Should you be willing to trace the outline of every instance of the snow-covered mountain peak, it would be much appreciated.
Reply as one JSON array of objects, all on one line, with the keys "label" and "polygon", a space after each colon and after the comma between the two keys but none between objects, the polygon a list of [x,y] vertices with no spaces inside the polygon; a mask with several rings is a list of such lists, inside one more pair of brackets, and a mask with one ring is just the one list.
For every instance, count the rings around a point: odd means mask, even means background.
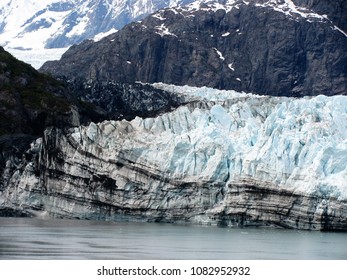
[{"label": "snow-covered mountain peak", "polygon": [[304,7],[296,6],[292,0],[270,0],[268,1],[264,1],[264,3],[263,4],[259,3],[255,4],[258,6],[269,7],[271,7],[276,11],[284,13],[294,18],[299,17],[301,17],[309,19],[315,19],[326,20],[328,16],[324,15],[321,15],[310,10]]},{"label": "snow-covered mountain peak", "polygon": [[20,48],[31,49],[65,47],[78,43],[85,39],[90,39],[100,33],[110,32],[110,30],[119,29],[131,21],[143,17],[148,14],[165,7],[171,6],[175,6],[188,1],[170,0],[158,1],[160,0],[90,0],[86,1],[78,0],[52,0],[44,1],[32,0],[28,1],[20,0],[5,0],[0,3],[0,13],[3,17],[0,20],[0,44],[12,49]]},{"label": "snow-covered mountain peak", "polygon": [[[46,58],[50,60],[59,59],[62,53],[70,46],[81,42],[86,39],[93,39],[97,40],[121,28],[130,22],[140,20],[147,15],[164,8],[171,7],[173,12],[191,16],[199,10],[209,10],[213,11],[222,10],[228,11],[238,8],[242,5],[254,5],[265,8],[270,8],[277,12],[281,12],[294,19],[303,18],[309,21],[327,21],[331,14],[327,15],[323,13],[313,11],[308,8],[304,1],[298,0],[250,0],[246,1],[238,0],[112,0],[49,0],[45,1],[33,0],[3,0],[0,4],[0,45],[4,47],[19,58],[33,64],[38,68]],[[165,25],[160,24],[158,33],[163,35],[172,35]],[[335,24],[333,28],[347,35],[344,31]],[[152,16],[161,17],[162,11]],[[47,49],[60,48],[55,52]],[[38,57],[38,53],[43,56]]]},{"label": "snow-covered mountain peak", "polygon": [[[5,0],[0,2],[0,45],[4,47],[9,51],[25,61],[31,62],[30,55],[38,52],[44,55],[51,56],[52,52],[46,49],[59,48],[64,48],[56,53],[59,55],[50,59],[57,59],[65,48],[81,42],[86,39],[94,39],[99,40],[101,36],[105,36],[121,28],[125,25],[132,21],[140,19],[147,15],[165,7],[174,6],[184,3],[191,2],[192,0],[89,0],[49,0],[45,1],[35,0],[26,1],[22,0]],[[41,65],[34,65],[38,67]]]},{"label": "snow-covered mountain peak", "polygon": [[[184,6],[180,6],[173,9],[177,12],[186,13],[191,13],[200,10],[215,12],[219,10],[224,10],[227,12],[234,8],[239,9],[240,5],[254,5],[258,7],[267,7],[272,9],[278,12],[284,13],[289,16],[294,18],[301,17],[305,18],[309,20],[319,20],[323,21],[328,19],[327,15],[322,15],[315,12],[305,7],[299,6],[295,4],[292,0],[250,0],[246,1],[238,0],[198,0]],[[162,11],[157,12],[161,13]]]},{"label": "snow-covered mountain peak", "polygon": [[186,8],[191,11],[202,10],[207,10],[216,11],[220,9],[227,10],[233,7],[235,3],[240,1],[234,0],[221,1],[209,0],[199,0],[187,5]]}]

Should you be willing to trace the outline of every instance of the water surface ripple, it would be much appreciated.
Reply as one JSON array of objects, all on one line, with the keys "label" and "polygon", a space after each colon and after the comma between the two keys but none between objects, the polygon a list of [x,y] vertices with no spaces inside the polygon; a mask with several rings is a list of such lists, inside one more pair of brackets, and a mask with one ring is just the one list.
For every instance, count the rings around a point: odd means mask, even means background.
[{"label": "water surface ripple", "polygon": [[0,218],[0,259],[63,259],[67,260],[72,259],[164,259],[252,259],[256,260],[267,259],[318,259],[347,260],[347,233],[342,233],[302,231],[275,229],[253,228],[227,228],[141,223],[123,223],[92,221],[68,220],[50,220],[19,218]]}]

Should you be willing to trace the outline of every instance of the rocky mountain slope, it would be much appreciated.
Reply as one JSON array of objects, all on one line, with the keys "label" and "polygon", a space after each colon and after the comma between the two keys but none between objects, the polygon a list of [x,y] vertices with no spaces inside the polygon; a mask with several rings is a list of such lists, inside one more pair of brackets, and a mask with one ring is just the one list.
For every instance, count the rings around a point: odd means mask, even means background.
[{"label": "rocky mountain slope", "polygon": [[[173,7],[188,4],[194,0],[90,0],[86,1],[76,0],[52,0],[44,1],[32,0],[28,1],[16,0],[3,0],[0,4],[0,41],[2,46],[6,46],[10,48],[56,48],[67,47],[81,42],[86,39],[90,39],[103,34],[120,29],[125,25],[133,21],[139,20],[149,14],[166,7]],[[347,2],[344,0],[330,1],[326,0],[294,0],[291,2],[300,7],[304,7],[317,13],[322,15],[326,15],[338,27],[345,31],[347,30],[347,17],[345,12],[347,9]],[[279,5],[285,1],[271,1]],[[209,0],[201,0],[198,2],[209,2]],[[220,2],[225,4],[226,0],[220,0]],[[267,2],[263,0],[258,2]]]},{"label": "rocky mountain slope", "polygon": [[174,99],[165,91],[146,85],[136,84],[132,85],[116,83],[84,83],[76,81],[72,84],[62,80],[58,81],[49,76],[39,73],[29,65],[16,59],[10,54],[0,47],[0,184],[0,190],[7,187],[9,178],[18,170],[22,168],[25,160],[32,160],[33,154],[30,150],[30,144],[37,138],[42,136],[48,127],[65,129],[94,121],[102,121],[106,119],[114,119],[125,118],[130,120],[138,116],[146,117],[155,116],[161,112],[173,110],[184,102],[178,98]]},{"label": "rocky mountain slope", "polygon": [[222,89],[231,89],[262,94],[295,96],[324,94],[328,95],[345,94],[347,90],[347,37],[345,32],[334,24],[327,16],[296,5],[291,1],[236,1],[230,0],[224,5],[214,2],[207,4],[192,3],[186,7],[166,9],[152,15],[140,22],[130,24],[118,32],[98,42],[87,41],[77,46],[71,47],[63,56],[60,61],[47,62],[40,70],[56,75],[65,75],[70,78],[81,77],[86,79],[111,80],[126,82],[139,81],[152,83],[162,82],[180,85],[207,86]]},{"label": "rocky mountain slope", "polygon": [[31,159],[31,154],[24,152],[30,148],[30,143],[43,134],[46,127],[51,126],[62,128],[80,125],[79,118],[78,107],[74,105],[70,93],[61,83],[46,75],[39,73],[29,65],[17,60],[0,46],[0,176],[0,190],[5,186],[4,179],[7,175],[3,173],[6,168],[9,177],[15,171],[18,165],[24,158]]},{"label": "rocky mountain slope", "polygon": [[72,83],[65,80],[57,80],[47,75],[40,73],[29,65],[17,59],[0,47],[0,135],[25,134],[36,136],[41,136],[46,128],[50,126],[61,128],[72,126],[77,126],[81,123],[91,121],[99,121],[109,118],[115,119],[124,118],[131,120],[137,116],[147,117],[168,111],[181,105],[184,101],[170,96],[167,92],[154,88],[149,85],[113,83],[75,81]]},{"label": "rocky mountain slope", "polygon": [[48,76],[38,72],[29,65],[22,62],[16,59],[0,46],[0,101],[1,99],[0,112],[1,119],[0,126],[0,135],[6,134],[23,133],[37,136],[41,134],[46,126],[52,125],[63,127],[73,123],[72,114],[73,109],[68,101],[70,97],[68,92],[61,83]]},{"label": "rocky mountain slope", "polygon": [[70,91],[74,93],[77,98],[82,101],[101,109],[104,115],[104,119],[111,119],[115,120],[124,119],[131,120],[137,117],[153,117],[163,113],[168,112],[176,108],[185,103],[185,100],[178,96],[172,95],[168,92],[153,87],[152,85],[136,83],[132,84],[126,84],[117,82],[81,81],[75,80],[74,82],[70,81],[66,84]]},{"label": "rocky mountain slope", "polygon": [[[334,1],[324,0],[291,0],[294,4],[299,6],[304,7],[317,13],[321,15],[325,15],[338,27],[346,33],[347,31],[347,0],[338,0]],[[281,2],[280,0],[276,2]]]},{"label": "rocky mountain slope", "polygon": [[29,1],[15,0],[2,0],[0,4],[0,39],[1,45],[11,48],[58,48],[67,47],[107,32],[118,30],[128,23],[139,19],[150,13],[165,7],[178,5],[190,1],[170,0],[89,0],[51,0],[45,1],[33,0]]},{"label": "rocky mountain slope", "polygon": [[38,0],[32,0],[28,1],[20,0],[2,0],[0,3],[0,45],[18,58],[30,64],[37,69],[47,60],[59,59],[69,46],[79,43],[86,39],[98,40],[107,35],[121,28],[127,23],[141,19],[146,15],[164,7],[175,6],[194,1],[192,0],[84,0],[48,0],[44,1]]}]

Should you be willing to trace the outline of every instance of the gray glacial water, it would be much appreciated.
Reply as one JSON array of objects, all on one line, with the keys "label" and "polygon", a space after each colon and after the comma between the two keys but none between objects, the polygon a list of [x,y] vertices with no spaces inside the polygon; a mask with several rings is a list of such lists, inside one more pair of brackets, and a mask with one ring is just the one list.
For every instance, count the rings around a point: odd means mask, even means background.
[{"label": "gray glacial water", "polygon": [[48,259],[52,260],[59,259],[162,259],[252,259],[256,260],[267,259],[309,259],[330,259],[335,260],[342,259],[347,260],[347,233],[314,232],[276,229],[252,228],[227,228],[141,223],[124,223],[72,220],[50,220],[19,218],[0,218],[0,259]]}]

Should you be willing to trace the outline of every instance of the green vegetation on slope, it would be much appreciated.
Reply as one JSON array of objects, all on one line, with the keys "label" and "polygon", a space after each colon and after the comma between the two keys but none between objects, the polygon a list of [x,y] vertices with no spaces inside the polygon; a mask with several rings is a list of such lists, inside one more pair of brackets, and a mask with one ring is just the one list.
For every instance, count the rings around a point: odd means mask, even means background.
[{"label": "green vegetation on slope", "polygon": [[[17,59],[0,47],[0,135],[10,133],[21,133],[38,134],[45,125],[47,118],[51,119],[55,116],[68,113],[70,110],[70,104],[66,98],[64,98],[65,88],[60,82],[47,75],[40,73],[28,64]],[[42,124],[38,124],[37,116],[41,116],[39,119]]]}]

